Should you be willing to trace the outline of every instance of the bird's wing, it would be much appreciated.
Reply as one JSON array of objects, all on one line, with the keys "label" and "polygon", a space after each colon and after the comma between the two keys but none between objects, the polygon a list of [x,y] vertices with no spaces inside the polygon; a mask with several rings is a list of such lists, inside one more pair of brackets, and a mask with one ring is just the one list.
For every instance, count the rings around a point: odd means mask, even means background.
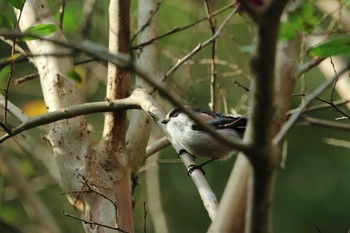
[{"label": "bird's wing", "polygon": [[236,131],[242,136],[245,131],[247,123],[247,118],[241,117],[234,117],[224,116],[208,122],[209,124],[214,126],[219,129],[231,129]]},{"label": "bird's wing", "polygon": [[[198,116],[209,124],[213,126],[218,129],[230,129],[234,130],[241,136],[243,136],[247,123],[247,118],[245,117],[240,116],[236,117],[232,116],[228,116],[223,114],[214,113],[209,111],[202,111],[202,112],[198,114]],[[196,131],[203,131],[202,127],[196,124],[193,124],[192,129]]]}]

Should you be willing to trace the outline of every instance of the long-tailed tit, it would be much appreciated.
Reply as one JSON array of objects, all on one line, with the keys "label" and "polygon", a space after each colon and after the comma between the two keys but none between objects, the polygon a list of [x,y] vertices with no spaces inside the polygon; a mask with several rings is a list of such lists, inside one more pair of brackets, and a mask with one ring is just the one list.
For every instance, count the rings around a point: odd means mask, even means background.
[{"label": "long-tailed tit", "polygon": [[[186,151],[194,156],[200,156],[210,158],[213,160],[225,158],[233,152],[233,149],[225,145],[218,140],[214,138],[208,133],[195,123],[184,113],[179,108],[175,108],[170,111],[162,122],[162,123],[166,124],[166,128],[174,143],[178,144]],[[198,109],[188,108],[192,111],[201,119],[216,128],[218,132],[229,138],[242,138],[247,122],[247,118],[240,116],[231,116],[208,111],[204,111]]]}]

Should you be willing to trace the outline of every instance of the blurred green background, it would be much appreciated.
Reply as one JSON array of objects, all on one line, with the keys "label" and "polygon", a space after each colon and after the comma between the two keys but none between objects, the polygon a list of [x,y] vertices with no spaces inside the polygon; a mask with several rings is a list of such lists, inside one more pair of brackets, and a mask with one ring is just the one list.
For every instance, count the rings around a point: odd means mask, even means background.
[{"label": "blurred green background", "polygon": [[[317,227],[323,232],[347,232],[350,228],[350,187],[348,183],[350,179],[350,157],[348,148],[335,146],[325,143],[325,139],[330,138],[348,140],[348,132],[338,131],[300,124],[287,135],[287,158],[285,168],[279,168],[275,191],[275,197],[273,207],[273,224],[274,232],[292,233],[303,233],[318,232]],[[249,56],[254,40],[254,26],[247,16],[235,15],[217,41],[217,57],[219,61],[217,65],[218,81],[220,85],[218,111],[222,112],[235,110],[241,114],[246,114],[248,106],[247,100],[249,93],[234,83],[237,81],[246,87],[250,86]],[[162,164],[159,167],[161,198],[170,232],[206,232],[210,222],[197,191],[182,164]],[[171,76],[167,82],[174,94],[180,96],[185,104],[208,110],[211,48],[209,46],[196,55]],[[59,186],[51,179],[43,166],[21,150],[15,142],[7,141],[13,149],[11,155],[17,158],[26,177],[32,182],[39,179],[41,189],[38,193],[57,220],[64,232],[84,232],[80,222],[62,215],[61,210],[74,214],[74,210],[69,205]],[[77,42],[86,39],[108,46],[108,1],[96,1],[92,15],[91,24],[86,38],[79,32],[84,22],[82,11],[84,1],[67,0],[63,28],[69,41]],[[209,24],[205,21],[191,28],[166,37],[158,41],[158,60],[159,76],[165,73],[173,64],[200,43],[208,39],[211,35]],[[169,1],[162,2],[159,13],[158,34],[163,33],[175,27],[189,24],[205,16],[205,10],[202,1]],[[35,223],[26,212],[12,187],[11,180],[0,175],[0,219],[10,223],[27,232],[36,232]],[[104,100],[106,73],[105,63],[92,62],[78,67],[78,72],[82,75],[81,94],[86,102]],[[23,108],[39,111],[35,101],[42,100],[39,79],[17,85],[11,84],[10,101]],[[235,160],[234,156],[227,161],[212,163],[205,167],[206,177],[217,196],[220,199]],[[144,202],[147,209],[144,171],[141,175],[135,195],[135,232],[144,232]],[[317,69],[306,74],[298,83],[294,93],[310,92],[325,80],[322,74]],[[103,114],[95,114],[86,117],[92,129],[92,136],[96,141],[100,137],[103,121]],[[331,17],[324,17],[324,13],[315,8],[306,19],[314,20],[324,18],[316,23],[318,28],[327,28],[331,22]],[[22,62],[15,65],[15,79],[36,71],[29,62]],[[332,120],[341,115],[329,109],[311,113],[311,116]],[[40,138],[40,134],[44,133],[45,127],[29,131],[36,140],[36,147],[47,146],[45,141]],[[7,15],[15,22],[13,11],[6,1],[0,0],[1,13]],[[137,1],[132,1],[132,36],[137,30]],[[10,46],[0,40],[0,57],[2,62],[10,55]],[[169,147],[161,152],[160,159],[177,159],[175,151]],[[216,1],[211,4],[216,11],[227,5],[230,1]],[[49,1],[52,9],[58,19],[59,1]],[[0,88],[5,88],[7,75],[0,72]],[[150,216],[146,216],[147,232],[154,232]],[[230,10],[215,17],[219,26]],[[172,108],[166,101],[160,98],[160,102],[166,112]],[[299,105],[302,97],[294,97],[291,108]],[[155,139],[163,136],[155,126],[152,134]],[[330,101],[331,89],[321,96]],[[75,54],[76,61],[84,60],[87,56]],[[348,25],[337,25],[333,26],[349,29]],[[304,31],[305,36],[313,31],[308,32]],[[310,58],[305,54],[305,61]],[[316,100],[313,104],[321,104]],[[4,69],[3,62],[0,70]]]}]

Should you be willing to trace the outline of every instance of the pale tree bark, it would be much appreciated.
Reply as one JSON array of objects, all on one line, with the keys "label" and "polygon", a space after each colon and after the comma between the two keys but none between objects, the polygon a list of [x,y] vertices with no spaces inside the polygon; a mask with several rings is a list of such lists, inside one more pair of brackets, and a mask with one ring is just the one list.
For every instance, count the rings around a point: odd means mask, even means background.
[{"label": "pale tree bark", "polygon": [[[128,232],[133,232],[130,181],[130,177],[124,139],[125,135],[125,113],[120,112],[107,115],[103,139],[98,145],[91,145],[88,135],[86,123],[83,117],[79,117],[63,120],[50,124],[50,131],[47,138],[50,143],[60,171],[63,186],[71,203],[79,213],[82,220],[90,222],[93,224],[84,224],[85,232],[116,232],[112,229],[97,225],[100,224],[121,229]],[[71,56],[64,57],[46,56],[35,56],[34,61],[39,73],[45,102],[49,111],[54,111],[68,106],[77,105],[81,102],[77,86],[74,81],[65,77],[66,73],[74,68]],[[110,41],[111,51],[119,51],[124,52],[128,51],[129,29],[129,1],[111,1],[110,7],[111,25],[111,36]],[[20,20],[20,26],[22,31],[31,26],[44,23],[55,24],[54,20],[47,4],[44,0],[28,1],[24,5],[22,16],[25,20]],[[114,99],[125,98],[128,94],[128,74],[110,65],[107,92],[107,99]],[[65,51],[69,53],[69,50],[56,44],[40,40],[27,41],[28,46],[33,54],[61,54]],[[59,29],[50,37],[58,40],[66,41],[62,33]],[[118,19],[123,19],[120,25]]]},{"label": "pale tree bark", "polygon": [[[126,232],[133,232],[132,203],[130,172],[130,163],[126,149],[125,143],[126,123],[126,111],[119,111],[106,114],[102,140],[97,149],[100,153],[99,157],[97,161],[102,164],[106,177],[105,176],[109,196],[115,201],[115,206],[109,204],[109,207],[112,211],[114,218],[111,222],[116,222],[116,226]],[[125,1],[111,0],[109,7],[109,51],[112,53],[127,53],[129,49],[130,25],[130,1]],[[129,94],[129,72],[118,67],[112,63],[108,64],[107,84],[106,99],[111,100],[126,98]],[[96,172],[96,179],[99,180],[102,174]],[[105,219],[111,216],[106,216],[109,211],[103,213]],[[100,217],[99,221],[105,220]]]},{"label": "pale tree bark", "polygon": [[[133,189],[135,189],[137,184],[139,169],[146,159],[146,147],[148,143],[150,135],[152,121],[145,111],[133,111],[132,114],[127,134],[127,147],[131,160],[131,166],[133,185]],[[146,206],[149,211],[153,223],[154,231],[164,233],[168,232],[166,220],[161,201],[161,191],[158,173],[159,172],[158,165],[149,167],[145,172],[145,183],[147,191],[147,201]],[[138,24],[137,39],[138,45],[158,36],[157,35],[158,10],[161,3],[156,0],[140,0],[138,3]],[[157,43],[155,42],[137,51],[137,59],[135,63],[151,76],[155,78],[157,77]],[[143,80],[142,77],[136,76],[135,86],[143,88],[148,91],[153,87]],[[159,153],[156,154],[147,162],[156,161],[159,157]]]},{"label": "pale tree bark", "polygon": [[[53,150],[53,153],[56,158],[61,175],[63,185],[66,191],[80,190],[81,186],[76,177],[78,174],[85,175],[84,167],[85,161],[85,157],[88,153],[89,144],[88,135],[85,121],[83,117],[79,117],[72,119],[59,121],[50,125],[50,131],[47,137]],[[78,104],[81,102],[78,89],[74,81],[64,77],[68,71],[73,69],[73,61],[71,57],[63,57],[45,56],[35,56],[34,61],[39,73],[41,84],[46,106],[49,112],[65,107]],[[25,20],[20,20],[20,27],[22,31],[31,26],[39,24],[55,24],[55,23],[46,1],[37,0],[39,1],[27,1],[23,9],[22,16]],[[66,48],[44,41],[35,40],[26,42],[32,54],[51,54],[69,52]],[[51,37],[65,41],[62,31],[58,29]],[[69,196],[71,203],[74,203],[74,198]]]},{"label": "pale tree bark", "polygon": [[[145,154],[146,148],[150,134],[151,126],[152,122],[147,114],[142,111],[134,111],[131,116],[130,123],[127,134],[127,148],[132,162],[131,163],[132,176],[137,179],[139,169],[145,159]],[[157,12],[154,16],[153,13],[157,7],[157,0],[150,1],[138,1],[138,28],[139,32],[138,37],[138,44],[142,43],[156,37],[157,31]],[[136,63],[147,73],[153,77],[157,77],[157,48],[156,43],[154,43],[138,51]],[[135,82],[135,86],[150,90],[151,86],[140,77],[137,75]]]}]

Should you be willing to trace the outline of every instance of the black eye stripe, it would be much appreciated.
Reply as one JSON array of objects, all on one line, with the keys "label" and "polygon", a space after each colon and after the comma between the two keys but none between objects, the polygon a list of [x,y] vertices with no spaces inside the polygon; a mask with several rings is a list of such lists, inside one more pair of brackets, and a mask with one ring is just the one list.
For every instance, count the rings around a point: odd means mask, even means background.
[{"label": "black eye stripe", "polygon": [[181,113],[181,110],[179,108],[175,108],[173,109],[168,113],[169,117],[169,118],[176,117],[180,114],[178,113]]}]

